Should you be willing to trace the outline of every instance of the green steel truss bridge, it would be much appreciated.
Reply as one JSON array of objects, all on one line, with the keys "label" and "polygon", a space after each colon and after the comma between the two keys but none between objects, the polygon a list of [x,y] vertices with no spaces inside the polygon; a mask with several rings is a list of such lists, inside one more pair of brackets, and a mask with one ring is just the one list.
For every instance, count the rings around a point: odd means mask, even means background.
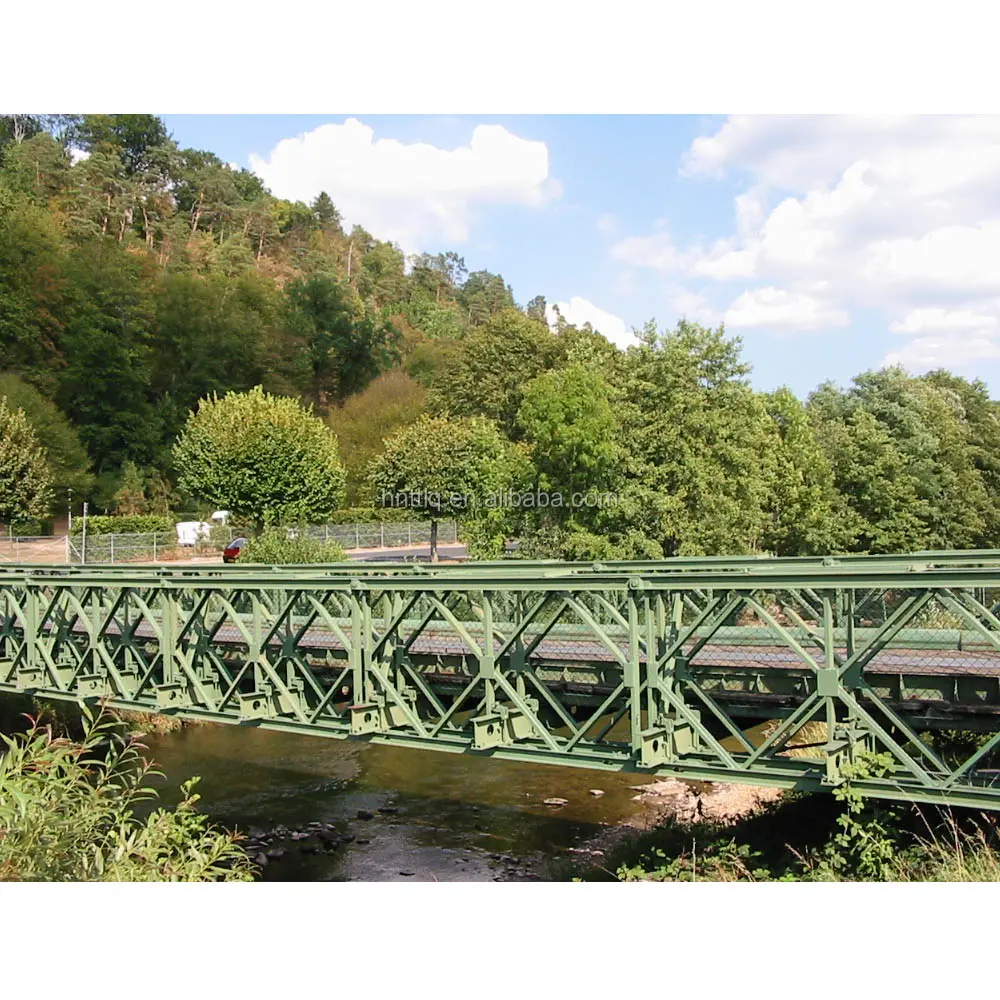
[{"label": "green steel truss bridge", "polygon": [[838,786],[862,753],[887,753],[893,765],[884,777],[856,782],[872,797],[1000,809],[1000,551],[789,559],[713,558],[601,564],[513,561],[451,565],[371,564],[266,567],[0,566],[0,690],[305,734],[597,769],[822,791]]}]

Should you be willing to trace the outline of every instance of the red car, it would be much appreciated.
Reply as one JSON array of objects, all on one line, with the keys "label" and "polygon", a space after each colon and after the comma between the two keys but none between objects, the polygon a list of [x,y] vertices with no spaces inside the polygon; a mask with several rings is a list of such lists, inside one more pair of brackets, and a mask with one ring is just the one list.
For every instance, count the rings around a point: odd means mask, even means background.
[{"label": "red car", "polygon": [[248,539],[240,537],[232,540],[223,552],[223,563],[232,563],[237,560],[243,547],[248,544]]}]

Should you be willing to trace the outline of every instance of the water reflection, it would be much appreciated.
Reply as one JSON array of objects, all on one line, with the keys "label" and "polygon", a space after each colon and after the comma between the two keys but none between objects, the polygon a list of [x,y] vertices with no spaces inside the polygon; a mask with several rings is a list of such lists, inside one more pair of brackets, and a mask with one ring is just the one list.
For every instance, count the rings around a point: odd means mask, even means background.
[{"label": "water reflection", "polygon": [[[171,786],[163,800],[176,802],[176,784],[192,774],[201,775],[202,806],[214,819],[247,832],[261,832],[284,826],[296,831],[312,823],[333,824],[339,834],[355,837],[327,853],[314,839],[280,842],[285,854],[265,865],[264,880],[482,880],[546,876],[546,862],[594,836],[606,824],[616,824],[639,813],[635,787],[649,778],[331,740],[228,726],[196,726],[170,734],[150,734],[143,738]],[[543,801],[557,796],[568,802],[555,810]]]}]

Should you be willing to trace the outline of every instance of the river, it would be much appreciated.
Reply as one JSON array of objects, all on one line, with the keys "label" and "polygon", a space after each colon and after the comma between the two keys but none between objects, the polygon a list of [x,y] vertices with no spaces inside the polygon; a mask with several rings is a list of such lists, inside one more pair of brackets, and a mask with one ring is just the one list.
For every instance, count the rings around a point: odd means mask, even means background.
[{"label": "river", "polygon": [[[141,737],[167,779],[160,800],[173,805],[180,781],[199,774],[200,807],[215,821],[265,841],[249,848],[250,855],[271,855],[261,872],[264,881],[470,881],[546,879],[553,859],[564,858],[606,828],[642,814],[643,806],[633,799],[643,776],[539,765],[286,734],[235,726],[205,725]],[[566,799],[565,806],[545,805],[550,798]]]}]

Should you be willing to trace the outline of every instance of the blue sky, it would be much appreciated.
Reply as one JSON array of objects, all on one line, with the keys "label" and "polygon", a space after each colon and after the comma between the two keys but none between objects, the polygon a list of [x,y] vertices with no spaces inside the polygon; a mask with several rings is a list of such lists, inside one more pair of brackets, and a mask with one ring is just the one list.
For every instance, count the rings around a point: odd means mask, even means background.
[{"label": "blue sky", "polygon": [[995,385],[1000,381],[1000,279],[991,268],[1000,248],[1000,201],[993,182],[1000,159],[1000,118],[920,117],[473,116],[164,116],[179,144],[212,150],[229,162],[255,169],[277,196],[307,199],[325,187],[348,221],[401,244],[408,252],[456,250],[471,270],[483,268],[503,274],[521,303],[540,293],[574,321],[587,320],[620,343],[649,317],[669,327],[681,316],[726,327],[743,338],[755,385],[766,390],[785,383],[802,395],[827,378],[843,383],[867,368],[898,361],[915,372],[944,366]]}]

